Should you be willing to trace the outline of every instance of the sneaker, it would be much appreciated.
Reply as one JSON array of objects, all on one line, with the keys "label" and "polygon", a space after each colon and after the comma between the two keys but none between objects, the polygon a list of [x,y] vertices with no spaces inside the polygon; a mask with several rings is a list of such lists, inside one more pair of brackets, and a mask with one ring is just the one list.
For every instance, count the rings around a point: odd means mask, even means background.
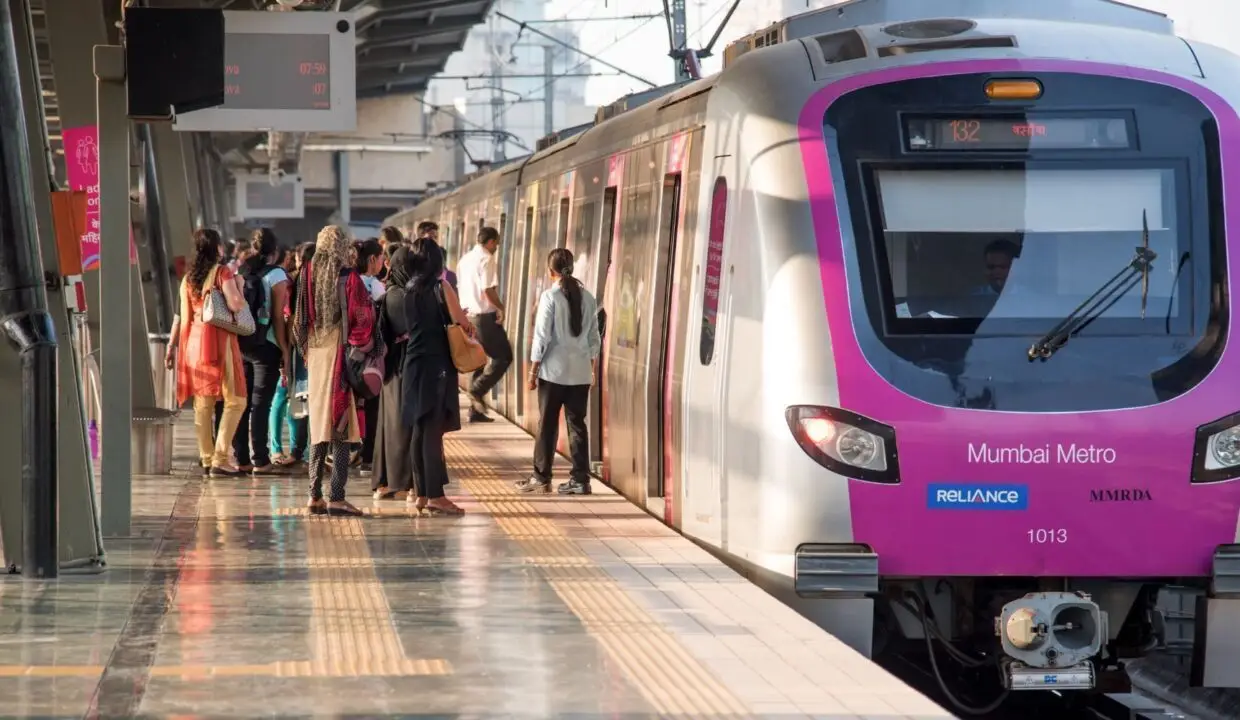
[{"label": "sneaker", "polygon": [[469,422],[474,423],[490,423],[495,422],[495,419],[481,412],[471,410],[469,417]]},{"label": "sneaker", "polygon": [[541,480],[540,478],[533,476],[524,480],[514,483],[514,486],[518,492],[525,493],[541,493],[545,494],[550,492],[550,482]]},{"label": "sneaker", "polygon": [[565,495],[589,495],[593,493],[589,482],[584,482],[573,480],[558,486],[557,490],[558,494]]}]

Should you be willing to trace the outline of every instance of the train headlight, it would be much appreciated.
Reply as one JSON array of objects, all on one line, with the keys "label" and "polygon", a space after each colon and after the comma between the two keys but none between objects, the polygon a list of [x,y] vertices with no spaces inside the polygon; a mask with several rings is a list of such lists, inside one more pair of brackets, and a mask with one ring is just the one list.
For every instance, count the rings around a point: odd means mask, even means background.
[{"label": "train headlight", "polygon": [[1197,428],[1191,477],[1191,482],[1201,484],[1226,481],[1240,477],[1240,413],[1236,413]]},{"label": "train headlight", "polygon": [[798,405],[787,408],[786,418],[797,444],[815,461],[835,473],[860,480],[879,483],[894,484],[899,482],[898,459],[896,454],[895,433],[893,428],[855,413],[831,407]]},{"label": "train headlight", "polygon": [[1240,465],[1240,428],[1231,428],[1211,436],[1209,443],[1212,457],[1219,467],[1232,467]]}]

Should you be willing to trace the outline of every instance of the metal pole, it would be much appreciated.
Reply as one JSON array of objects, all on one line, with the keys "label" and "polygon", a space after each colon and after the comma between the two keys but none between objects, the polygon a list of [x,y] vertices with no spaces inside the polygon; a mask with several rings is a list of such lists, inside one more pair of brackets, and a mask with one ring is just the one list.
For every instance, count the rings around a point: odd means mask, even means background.
[{"label": "metal pole", "polygon": [[[504,124],[503,91],[502,81],[503,71],[497,49],[491,46],[491,66],[490,70],[491,102],[492,159],[495,163],[504,160],[506,151],[506,140]],[[495,24],[492,19],[489,30],[490,34],[489,43],[494,44]]]},{"label": "metal pole", "polygon": [[100,316],[100,337],[101,410],[103,439],[101,452],[102,526],[104,536],[129,536],[131,523],[132,431],[132,324],[131,269],[129,253],[129,129],[123,47],[100,45],[93,48],[93,67],[97,82],[100,230],[101,238],[99,280],[101,306],[107,310]]},{"label": "metal pole", "polygon": [[23,107],[16,47],[15,27],[9,2],[0,6],[0,106],[10,110],[0,114],[0,305],[5,333],[20,353],[24,393],[22,419],[23,577],[29,579],[56,578],[59,572],[57,481],[57,344],[53,322],[47,307],[33,202],[30,196],[36,186],[31,175],[29,149],[23,113],[13,110]]},{"label": "metal pole", "polygon": [[674,61],[676,82],[680,82],[692,79],[684,55],[687,50],[687,25],[685,0],[670,0],[670,8],[668,18],[671,44],[670,53]]},{"label": "metal pole", "polygon": [[553,65],[554,55],[554,47],[550,45],[544,45],[544,79],[545,83],[544,94],[544,136],[549,135],[554,132],[554,69]]},{"label": "metal pole", "polygon": [[340,217],[340,222],[346,229],[351,226],[351,198],[349,178],[349,158],[347,152],[337,151],[334,155],[335,175],[338,212]]},{"label": "metal pole", "polygon": [[140,126],[140,138],[143,148],[144,183],[146,191],[145,204],[145,222],[151,262],[151,270],[156,302],[155,315],[158,327],[153,330],[157,333],[168,333],[171,329],[172,318],[174,314],[169,266],[168,242],[163,226],[163,200],[159,182],[159,174],[156,160],[153,129],[148,123]]}]

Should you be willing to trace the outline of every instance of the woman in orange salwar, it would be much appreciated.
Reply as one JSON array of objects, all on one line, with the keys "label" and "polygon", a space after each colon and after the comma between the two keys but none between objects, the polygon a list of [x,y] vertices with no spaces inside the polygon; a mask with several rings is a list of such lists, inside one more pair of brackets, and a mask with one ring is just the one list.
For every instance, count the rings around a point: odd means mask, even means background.
[{"label": "woman in orange salwar", "polygon": [[[222,240],[216,230],[204,229],[196,232],[194,239],[194,259],[180,286],[180,313],[174,320],[166,361],[171,368],[176,360],[178,406],[183,406],[189,398],[193,397],[195,423],[200,459],[212,477],[241,475],[240,471],[231,465],[230,458],[233,437],[246,405],[246,387],[238,341],[235,334],[205,323],[202,318],[203,305],[211,290],[217,288],[221,290],[230,311],[236,312],[247,305],[233,273],[227,266],[220,264]],[[224,409],[216,437],[212,437],[215,402],[223,399]],[[182,350],[178,357],[176,351],[179,346]]]}]

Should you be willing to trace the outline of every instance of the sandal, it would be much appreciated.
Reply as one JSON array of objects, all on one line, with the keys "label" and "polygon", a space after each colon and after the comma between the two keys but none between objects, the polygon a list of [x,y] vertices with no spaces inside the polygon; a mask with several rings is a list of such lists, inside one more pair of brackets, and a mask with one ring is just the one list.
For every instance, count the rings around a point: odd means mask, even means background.
[{"label": "sandal", "polygon": [[339,516],[360,517],[364,515],[364,512],[347,501],[327,503],[326,512],[329,516]]},{"label": "sandal", "polygon": [[428,501],[424,507],[418,510],[424,509],[430,516],[439,516],[443,515],[450,516],[460,516],[465,514],[465,510],[461,508],[446,498],[437,498],[432,501]]},{"label": "sandal", "polygon": [[328,512],[327,503],[321,498],[317,499],[311,499],[306,507],[310,515],[322,515]]}]

